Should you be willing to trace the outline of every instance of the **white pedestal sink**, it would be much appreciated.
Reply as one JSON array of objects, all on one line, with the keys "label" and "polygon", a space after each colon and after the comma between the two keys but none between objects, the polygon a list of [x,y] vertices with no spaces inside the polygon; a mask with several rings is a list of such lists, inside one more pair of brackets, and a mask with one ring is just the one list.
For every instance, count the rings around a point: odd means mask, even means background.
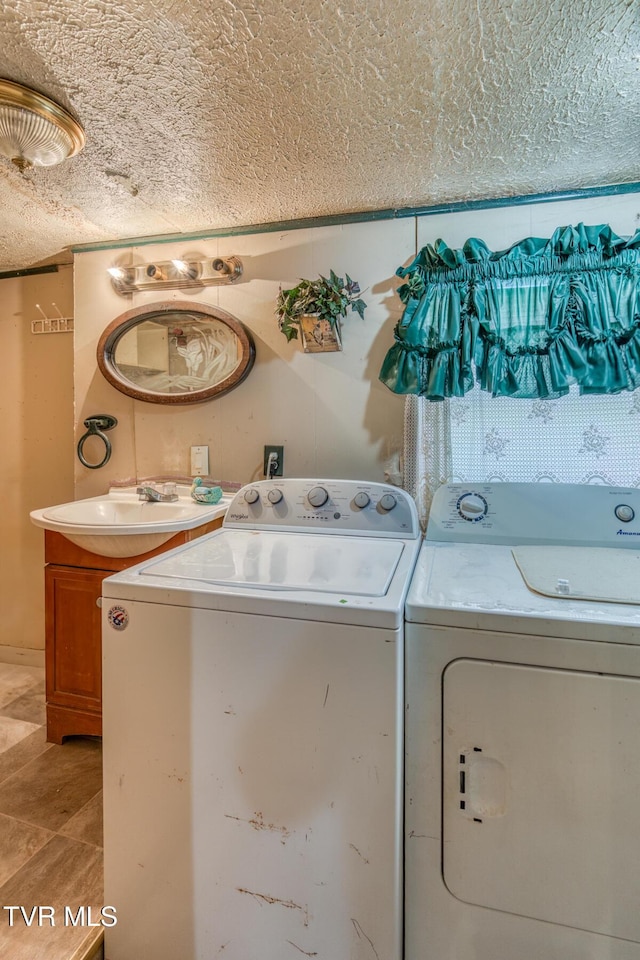
[{"label": "white pedestal sink", "polygon": [[191,499],[188,486],[178,485],[178,500],[170,502],[152,502],[139,499],[135,487],[112,489],[105,495],[53,506],[31,512],[30,516],[34,525],[61,533],[70,541],[88,551],[104,556],[121,558],[135,556],[157,548],[180,532],[198,527],[224,515],[233,495],[225,495],[216,505],[197,503]]}]

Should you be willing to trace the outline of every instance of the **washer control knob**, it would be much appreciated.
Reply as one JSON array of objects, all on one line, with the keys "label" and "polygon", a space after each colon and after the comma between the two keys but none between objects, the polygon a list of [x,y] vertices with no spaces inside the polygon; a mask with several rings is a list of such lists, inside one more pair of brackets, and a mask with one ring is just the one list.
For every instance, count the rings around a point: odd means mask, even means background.
[{"label": "washer control knob", "polygon": [[307,498],[311,506],[318,508],[324,505],[328,501],[329,497],[328,491],[323,486],[317,486],[310,489],[307,495]]},{"label": "washer control knob", "polygon": [[259,491],[255,488],[249,488],[245,493],[245,501],[250,504],[256,503],[259,499]]},{"label": "washer control knob", "polygon": [[354,504],[358,509],[362,509],[369,505],[370,501],[370,496],[366,492],[362,491],[356,494],[354,498]]},{"label": "washer control knob", "polygon": [[629,522],[635,518],[635,512],[632,507],[626,504],[620,504],[615,507],[615,517],[622,522]]},{"label": "washer control knob", "polygon": [[461,517],[468,521],[475,521],[480,520],[487,514],[487,501],[481,495],[473,493],[467,493],[460,498],[457,505],[458,512]]},{"label": "washer control knob", "polygon": [[283,498],[283,494],[281,490],[277,488],[274,488],[268,491],[267,497],[270,503],[274,505],[280,502]]},{"label": "washer control knob", "polygon": [[379,501],[379,505],[382,510],[388,512],[392,510],[397,504],[397,499],[393,494],[387,493],[382,495]]}]

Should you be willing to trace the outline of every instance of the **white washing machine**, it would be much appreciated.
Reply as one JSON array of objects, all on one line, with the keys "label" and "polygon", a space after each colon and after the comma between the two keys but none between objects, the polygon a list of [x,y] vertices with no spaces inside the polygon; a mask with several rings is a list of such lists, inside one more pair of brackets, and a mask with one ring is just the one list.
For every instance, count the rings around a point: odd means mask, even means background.
[{"label": "white washing machine", "polygon": [[420,542],[415,504],[403,491],[376,482],[277,480],[247,486],[235,496],[219,531],[103,581],[103,674],[105,902],[117,909],[118,925],[106,930],[105,955],[108,960],[299,960],[300,956],[331,960],[400,960],[402,954],[403,730],[403,609]]},{"label": "white washing machine", "polygon": [[437,492],[406,606],[406,960],[640,960],[640,489],[544,484],[447,485]]}]

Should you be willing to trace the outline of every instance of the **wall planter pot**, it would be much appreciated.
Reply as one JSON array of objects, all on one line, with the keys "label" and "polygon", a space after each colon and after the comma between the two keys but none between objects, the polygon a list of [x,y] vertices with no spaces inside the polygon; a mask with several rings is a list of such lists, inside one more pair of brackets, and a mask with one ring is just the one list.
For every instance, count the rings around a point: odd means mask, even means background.
[{"label": "wall planter pot", "polygon": [[342,351],[342,345],[340,331],[338,324],[333,324],[328,320],[316,314],[306,314],[300,316],[300,327],[301,337],[304,353],[320,353]]},{"label": "wall planter pot", "polygon": [[360,297],[360,285],[346,274],[344,280],[331,270],[328,278],[321,275],[317,280],[301,279],[296,286],[289,289],[280,289],[276,304],[276,313],[280,330],[289,342],[300,337],[304,352],[309,353],[334,352],[342,350],[340,323],[349,308],[363,318],[366,304]]}]

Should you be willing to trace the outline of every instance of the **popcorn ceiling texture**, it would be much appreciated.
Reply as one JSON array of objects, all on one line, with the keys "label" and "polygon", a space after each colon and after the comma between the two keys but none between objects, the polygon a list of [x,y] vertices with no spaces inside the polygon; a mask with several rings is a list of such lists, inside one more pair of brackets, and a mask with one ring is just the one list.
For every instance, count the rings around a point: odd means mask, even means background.
[{"label": "popcorn ceiling texture", "polygon": [[58,167],[29,171],[24,177],[0,158],[0,269],[15,269],[49,256],[69,244],[153,234],[184,232],[350,212],[553,191],[640,180],[640,14],[635,0],[369,0],[212,0],[4,0],[0,13],[0,75],[39,89],[77,114],[86,131],[85,152]]}]

